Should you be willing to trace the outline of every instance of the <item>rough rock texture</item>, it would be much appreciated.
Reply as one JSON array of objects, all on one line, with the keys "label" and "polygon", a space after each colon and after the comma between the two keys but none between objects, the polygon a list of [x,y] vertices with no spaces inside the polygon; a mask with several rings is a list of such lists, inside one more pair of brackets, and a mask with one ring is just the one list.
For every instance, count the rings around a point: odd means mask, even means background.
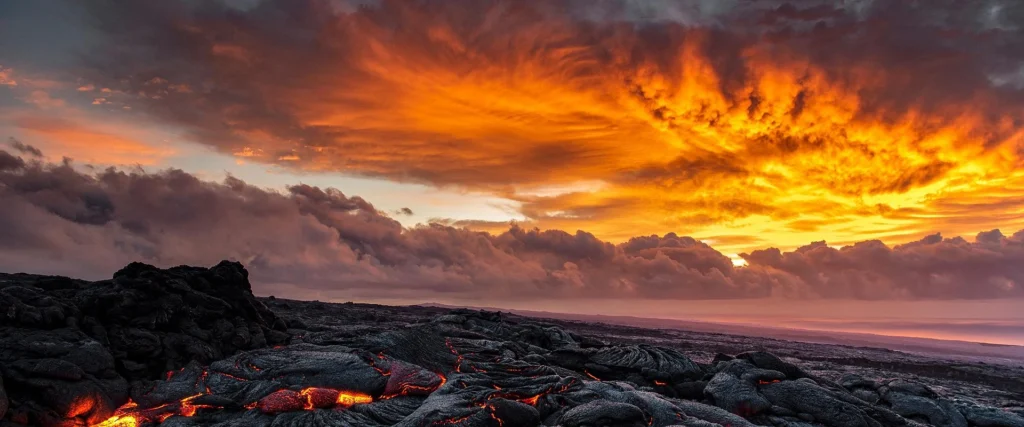
[{"label": "rough rock texture", "polygon": [[284,343],[288,340],[285,324],[252,295],[246,271],[239,263],[223,262],[212,268],[179,267],[165,270],[139,263],[129,264],[108,281],[88,282],[66,278],[15,274],[0,274],[0,371],[11,403],[6,417],[29,424],[50,425],[67,418],[95,421],[108,416],[128,398],[128,382],[158,378],[191,362],[207,364],[241,351]]},{"label": "rough rock texture", "polygon": [[957,410],[951,401],[939,398],[938,394],[925,385],[898,380],[888,382],[878,389],[882,401],[887,402],[894,412],[904,417],[916,420],[940,427],[967,427],[967,422],[962,413]]},{"label": "rough rock texture", "polygon": [[0,419],[3,419],[7,411],[8,406],[9,402],[3,384],[3,378],[0,374]]},{"label": "rough rock texture", "polygon": [[825,425],[841,427],[874,427],[882,425],[879,421],[872,418],[866,413],[855,405],[846,402],[836,397],[826,389],[810,383],[798,381],[783,381],[765,385],[761,391],[768,400],[773,404],[786,409],[791,413],[796,413],[798,419],[805,421],[814,421]]},{"label": "rough rock texture", "polygon": [[968,403],[961,403],[955,406],[964,416],[969,425],[983,427],[1024,427],[1024,417],[1005,411],[994,408],[981,406]]},{"label": "rough rock texture", "polygon": [[332,426],[595,427],[822,426],[876,427],[930,425],[956,427],[981,426],[1024,426],[1024,419],[1009,410],[985,406],[910,378],[871,378],[853,374],[828,376],[764,351],[739,352],[734,357],[720,352],[703,365],[677,349],[637,342],[612,343],[553,324],[495,313],[268,300],[276,313],[252,296],[244,269],[238,264],[224,262],[210,269],[183,267],[165,270],[134,263],[106,281],[95,282],[27,275],[0,275],[0,425],[131,427],[139,425],[192,426]]},{"label": "rough rock texture", "polygon": [[770,408],[771,404],[766,398],[759,393],[757,387],[760,385],[782,380],[786,377],[781,372],[757,368],[744,360],[736,359],[717,364],[714,368],[716,372],[703,391],[715,405],[734,413],[746,416],[751,416],[759,414]]}]

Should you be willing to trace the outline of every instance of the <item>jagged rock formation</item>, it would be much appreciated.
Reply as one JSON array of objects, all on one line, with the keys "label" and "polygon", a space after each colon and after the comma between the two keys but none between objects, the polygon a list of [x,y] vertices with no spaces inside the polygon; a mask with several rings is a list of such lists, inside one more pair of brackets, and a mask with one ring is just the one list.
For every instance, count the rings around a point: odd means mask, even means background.
[{"label": "jagged rock formation", "polygon": [[129,382],[155,378],[193,362],[208,364],[238,352],[283,343],[288,339],[285,324],[253,296],[245,269],[238,263],[223,262],[212,268],[179,267],[165,270],[138,263],[128,265],[109,280],[90,282],[65,278],[17,274],[0,276],[0,369],[11,404],[6,417],[17,422],[36,425],[56,425],[67,418],[78,418],[98,423],[129,397]]},{"label": "jagged rock formation", "polygon": [[1024,426],[1024,417],[940,393],[925,385],[904,379],[871,379],[850,374],[832,382],[765,351],[718,356],[708,364],[697,363],[681,351],[648,344],[614,345],[552,325],[495,313],[457,310],[434,316],[395,316],[385,307],[371,315],[345,306],[305,302],[302,310],[279,317],[251,294],[245,270],[239,264],[224,262],[210,269],[181,267],[165,270],[132,263],[109,280],[93,282],[29,275],[0,275],[0,425],[135,427],[139,425],[192,426],[466,426],[662,427],[673,426],[917,426]]}]

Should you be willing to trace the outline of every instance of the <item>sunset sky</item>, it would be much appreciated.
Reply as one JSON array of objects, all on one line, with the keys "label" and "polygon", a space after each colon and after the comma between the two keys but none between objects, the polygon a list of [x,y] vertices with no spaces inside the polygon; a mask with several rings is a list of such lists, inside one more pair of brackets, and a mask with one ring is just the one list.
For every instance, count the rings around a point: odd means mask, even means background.
[{"label": "sunset sky", "polygon": [[1024,155],[1024,4],[1015,0],[846,1],[722,0],[183,0],[175,1],[12,1],[0,3],[0,169],[1,268],[102,278],[132,259],[163,265],[238,259],[250,265],[255,280],[347,296],[435,299],[438,295],[548,297],[601,293],[628,297],[713,298],[992,299],[1024,297],[1024,232]]}]

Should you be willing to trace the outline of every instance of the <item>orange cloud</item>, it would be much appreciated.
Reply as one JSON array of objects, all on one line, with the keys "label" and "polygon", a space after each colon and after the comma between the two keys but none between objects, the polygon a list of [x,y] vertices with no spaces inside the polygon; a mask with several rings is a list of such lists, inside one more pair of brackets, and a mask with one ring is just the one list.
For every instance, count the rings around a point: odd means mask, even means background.
[{"label": "orange cloud", "polygon": [[[938,229],[967,234],[990,228],[1020,229],[1024,224],[1024,172],[1020,172],[1024,102],[1020,91],[994,86],[988,76],[1015,55],[995,47],[1019,42],[1016,32],[926,20],[917,6],[894,3],[856,10],[837,7],[736,7],[717,15],[681,9],[640,13],[623,1],[581,6],[573,1],[471,2],[384,1],[378,6],[338,12],[325,1],[267,1],[248,12],[183,11],[154,24],[168,45],[142,45],[159,53],[143,72],[126,67],[123,57],[97,75],[97,87],[122,85],[125,92],[162,90],[160,99],[140,98],[153,114],[191,130],[197,139],[250,160],[489,192],[516,201],[529,222],[543,228],[584,229],[617,242],[639,234],[674,232],[721,240],[724,253],[748,251],[767,241],[788,249],[826,235],[837,244],[875,238],[896,242],[915,240]],[[951,14],[990,13],[950,4],[934,7]],[[538,191],[552,186],[566,189],[554,194]],[[189,92],[171,90],[169,85],[187,85]],[[575,188],[580,181],[601,184]]]},{"label": "orange cloud", "polygon": [[18,84],[14,77],[14,72],[11,68],[7,68],[0,65],[0,86],[17,86]]},{"label": "orange cloud", "polygon": [[123,130],[114,129],[93,123],[87,124],[67,119],[42,116],[24,116],[14,120],[15,126],[33,137],[34,144],[40,147],[44,152],[69,157],[82,162],[105,165],[124,165],[129,164],[152,165],[173,154],[173,150],[144,142],[126,134]]},{"label": "orange cloud", "polygon": [[56,109],[65,107],[66,103],[63,99],[51,97],[49,93],[43,90],[34,90],[27,95],[24,99],[27,103],[31,104],[41,109]]}]

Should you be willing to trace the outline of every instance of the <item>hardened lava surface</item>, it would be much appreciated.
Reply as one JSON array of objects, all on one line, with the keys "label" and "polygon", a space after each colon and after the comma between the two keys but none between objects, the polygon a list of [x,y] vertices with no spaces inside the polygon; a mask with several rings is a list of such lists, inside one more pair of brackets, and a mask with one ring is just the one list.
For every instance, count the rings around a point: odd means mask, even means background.
[{"label": "hardened lava surface", "polygon": [[213,268],[180,267],[164,270],[135,262],[109,280],[94,282],[24,274],[0,275],[0,425],[137,427],[142,426],[402,426],[524,427],[529,426],[599,427],[688,426],[1023,426],[1020,367],[952,364],[949,369],[969,375],[941,375],[942,362],[894,353],[665,330],[651,330],[587,323],[537,320],[493,312],[292,301],[254,298],[243,266],[224,261]]}]

